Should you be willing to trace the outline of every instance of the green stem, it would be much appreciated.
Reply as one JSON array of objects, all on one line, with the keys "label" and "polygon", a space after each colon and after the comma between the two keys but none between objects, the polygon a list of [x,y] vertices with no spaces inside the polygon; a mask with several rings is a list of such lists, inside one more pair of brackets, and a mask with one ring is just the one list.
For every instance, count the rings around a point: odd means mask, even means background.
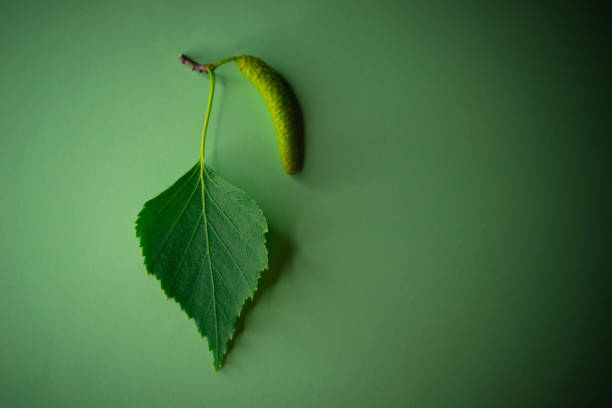
[{"label": "green stem", "polygon": [[200,158],[200,163],[203,164],[204,162],[204,153],[206,134],[207,129],[211,110],[213,101],[215,84],[215,75],[213,67],[209,67],[208,72],[210,79],[210,86],[208,102],[205,117],[203,128],[201,141]]},{"label": "green stem", "polygon": [[233,56],[232,57],[226,58],[219,61],[209,66],[209,69],[214,69],[228,62],[230,62],[236,60],[237,57]]}]

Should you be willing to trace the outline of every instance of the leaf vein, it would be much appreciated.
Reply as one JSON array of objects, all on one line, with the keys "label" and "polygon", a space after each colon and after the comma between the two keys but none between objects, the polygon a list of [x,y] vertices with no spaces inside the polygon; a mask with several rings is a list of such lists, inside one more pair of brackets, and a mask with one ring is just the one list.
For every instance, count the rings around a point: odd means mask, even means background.
[{"label": "leaf vein", "polygon": [[205,232],[207,255],[209,267],[211,286],[212,292],[213,312],[215,320],[215,334],[216,356],[220,363],[219,348],[219,331],[217,311],[217,306],[215,290],[215,282],[214,277],[210,249],[209,232],[208,234],[209,226],[208,218],[206,213],[205,190],[205,185],[203,175],[205,168],[203,161],[201,159],[200,164],[200,178],[202,201],[202,213],[204,217],[206,227]]},{"label": "leaf vein", "polygon": [[160,248],[151,265],[154,266],[157,261],[163,250],[164,249],[168,239],[174,230],[179,221],[180,221],[185,213],[187,208],[190,204],[196,191],[197,191],[198,184],[196,184],[196,186],[190,197],[185,205],[182,210],[176,221],[175,221],[167,235],[162,243]]},{"label": "leaf vein", "polygon": [[206,186],[205,187],[206,191],[207,191],[212,203],[219,211],[228,221],[229,223],[237,233],[240,238],[244,243],[249,248],[254,251],[254,249],[243,237],[244,233],[242,233],[227,214],[221,209],[216,200],[212,195]]},{"label": "leaf vein", "polygon": [[196,225],[191,235],[190,241],[189,242],[186,248],[174,274],[173,280],[171,286],[169,286],[168,291],[171,292],[174,288],[176,281],[181,270],[182,266],[187,254],[191,247],[195,236],[198,229],[199,229],[200,221],[202,219],[202,215],[201,214],[196,223]]},{"label": "leaf vein", "polygon": [[234,264],[239,271],[241,276],[245,282],[248,288],[249,282],[244,272],[238,263],[234,255],[224,241],[222,237],[221,237],[212,223],[210,223],[211,230],[212,230],[217,237],[223,247],[232,260]]},{"label": "leaf vein", "polygon": [[173,195],[164,205],[158,212],[149,217],[145,224],[146,225],[147,225],[155,218],[165,210],[169,205],[178,195],[191,181],[196,173],[196,169],[195,166],[191,175],[188,179]]}]

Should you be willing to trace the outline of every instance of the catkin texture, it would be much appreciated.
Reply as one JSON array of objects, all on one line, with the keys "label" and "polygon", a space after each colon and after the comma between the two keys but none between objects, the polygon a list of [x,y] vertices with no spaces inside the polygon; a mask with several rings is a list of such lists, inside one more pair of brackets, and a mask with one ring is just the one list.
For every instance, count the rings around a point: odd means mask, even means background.
[{"label": "catkin texture", "polygon": [[263,61],[253,56],[244,55],[236,58],[235,61],[239,69],[255,86],[262,96],[270,112],[277,136],[282,164],[286,173],[293,174],[300,170],[300,163],[298,140],[298,123],[297,110],[289,90],[279,75]]}]

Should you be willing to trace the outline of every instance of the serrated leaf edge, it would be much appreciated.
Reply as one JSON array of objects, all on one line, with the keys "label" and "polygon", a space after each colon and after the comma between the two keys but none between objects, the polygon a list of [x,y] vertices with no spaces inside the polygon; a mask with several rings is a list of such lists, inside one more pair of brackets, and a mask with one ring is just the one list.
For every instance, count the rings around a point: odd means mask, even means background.
[{"label": "serrated leaf edge", "polygon": [[[220,357],[218,367],[214,362],[214,352],[207,340],[208,349],[213,356],[213,367],[215,371],[222,367],[224,361],[229,350],[229,346],[232,342],[236,331],[236,324],[243,311],[247,302],[253,299],[259,287],[260,280],[264,271],[269,270],[269,261],[266,235],[269,231],[267,221],[263,212],[255,200],[248,195],[244,190],[239,189],[244,198],[254,204],[258,211],[265,221],[265,229],[261,232],[264,239],[264,245],[266,258],[266,262],[263,268],[259,270],[255,287],[251,294],[244,299],[239,312],[235,317],[232,323],[231,333]],[[136,232],[135,236],[137,239],[147,276],[155,277],[160,283],[160,289],[166,296],[167,301],[173,300],[185,314],[189,321],[193,319],[177,298],[170,296],[166,293],[161,285],[161,278],[155,275],[149,271],[149,266],[141,242],[141,237],[138,230],[138,224],[141,219],[143,211],[152,200],[156,199],[154,198],[145,202],[142,207],[134,223]],[[204,164],[200,160],[199,164],[200,168],[200,182],[202,185],[202,193],[204,196],[204,183],[202,175],[205,170]],[[185,184],[175,194],[172,198],[186,185],[191,181],[193,175],[191,175]],[[202,338],[209,337],[202,333],[196,325],[196,329]],[[215,173],[217,177],[231,185],[227,180]],[[195,169],[194,174],[198,171]]]}]

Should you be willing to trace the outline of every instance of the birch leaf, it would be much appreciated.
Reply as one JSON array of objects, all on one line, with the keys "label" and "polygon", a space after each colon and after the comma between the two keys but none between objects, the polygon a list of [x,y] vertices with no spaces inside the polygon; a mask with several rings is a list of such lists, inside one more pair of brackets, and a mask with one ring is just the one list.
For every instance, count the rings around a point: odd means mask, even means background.
[{"label": "birch leaf", "polygon": [[145,204],[136,221],[136,234],[139,239],[147,271],[160,280],[162,289],[169,298],[175,299],[188,316],[194,320],[200,333],[207,338],[213,357],[213,366],[217,369],[221,366],[230,341],[235,331],[236,322],[246,300],[254,295],[261,272],[268,264],[264,235],[267,231],[267,224],[262,211],[245,193],[220,177],[201,160],[169,188]]}]

